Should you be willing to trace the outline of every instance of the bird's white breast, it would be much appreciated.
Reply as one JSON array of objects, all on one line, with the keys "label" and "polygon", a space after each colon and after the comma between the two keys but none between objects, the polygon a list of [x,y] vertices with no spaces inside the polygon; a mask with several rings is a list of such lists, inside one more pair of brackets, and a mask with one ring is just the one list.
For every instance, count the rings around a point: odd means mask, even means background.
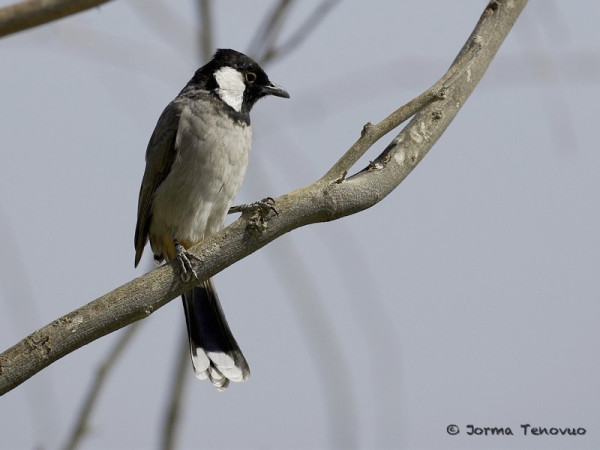
[{"label": "bird's white breast", "polygon": [[176,139],[177,156],[167,177],[157,189],[153,203],[153,217],[150,234],[167,235],[182,241],[198,242],[207,236],[215,233],[223,226],[228,211],[241,186],[246,171],[251,143],[251,127],[243,123],[232,121],[225,113],[207,114],[206,110],[211,105],[194,103],[184,108],[181,116]]}]

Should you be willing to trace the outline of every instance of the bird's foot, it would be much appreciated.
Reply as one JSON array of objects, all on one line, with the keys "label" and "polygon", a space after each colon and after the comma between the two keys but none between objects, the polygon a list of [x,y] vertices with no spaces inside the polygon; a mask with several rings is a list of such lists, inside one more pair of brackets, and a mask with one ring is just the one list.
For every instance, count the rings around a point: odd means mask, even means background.
[{"label": "bird's foot", "polygon": [[247,220],[247,231],[253,234],[261,234],[266,230],[269,217],[271,213],[278,215],[278,211],[274,208],[275,201],[272,197],[268,197],[264,199],[250,204],[245,204],[233,207],[229,211],[230,213],[237,212],[241,212],[243,217]]},{"label": "bird's foot", "polygon": [[199,283],[201,281],[198,276],[192,265],[190,260],[194,259],[198,260],[198,258],[191,254],[186,251],[184,247],[175,240],[174,239],[174,243],[176,254],[176,258],[178,262],[179,266],[181,279],[186,283],[191,281],[193,276]]},{"label": "bird's foot", "polygon": [[278,215],[278,212],[274,206],[275,201],[271,196],[266,198],[249,204],[244,204],[231,207],[228,212],[229,214],[238,213],[245,213],[254,212],[258,211],[261,215],[267,216],[271,211],[277,215]]}]

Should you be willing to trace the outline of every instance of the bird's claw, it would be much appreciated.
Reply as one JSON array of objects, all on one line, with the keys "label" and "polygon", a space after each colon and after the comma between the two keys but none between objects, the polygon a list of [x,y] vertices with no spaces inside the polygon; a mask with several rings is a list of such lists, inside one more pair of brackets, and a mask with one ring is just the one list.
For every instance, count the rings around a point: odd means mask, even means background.
[{"label": "bird's claw", "polygon": [[260,234],[264,232],[267,226],[269,215],[272,211],[277,216],[278,212],[274,206],[275,200],[270,197],[264,199],[253,203],[240,205],[230,208],[229,213],[241,212],[243,217],[247,220],[247,230],[254,234]]},{"label": "bird's claw", "polygon": [[194,269],[190,259],[197,259],[193,254],[188,253],[182,245],[175,241],[176,258],[178,262],[179,266],[181,279],[186,283],[191,281],[193,276],[196,280],[196,281],[200,282],[198,275]]},{"label": "bird's claw", "polygon": [[245,204],[234,206],[229,209],[229,213],[247,213],[257,211],[263,216],[267,216],[269,212],[273,212],[276,215],[278,215],[278,211],[274,206],[276,201],[271,197],[266,197],[266,198],[249,204]]}]

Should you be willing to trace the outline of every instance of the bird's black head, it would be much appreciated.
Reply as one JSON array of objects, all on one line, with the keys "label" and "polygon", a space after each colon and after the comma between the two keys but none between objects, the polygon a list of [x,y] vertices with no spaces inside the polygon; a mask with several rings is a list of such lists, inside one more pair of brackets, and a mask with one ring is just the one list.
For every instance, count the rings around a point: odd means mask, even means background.
[{"label": "bird's black head", "polygon": [[237,112],[247,114],[258,100],[267,95],[273,95],[289,99],[289,94],[282,88],[271,82],[265,72],[254,60],[239,52],[229,49],[218,49],[209,63],[199,69],[192,80],[193,83],[198,84],[212,92],[226,104]]}]

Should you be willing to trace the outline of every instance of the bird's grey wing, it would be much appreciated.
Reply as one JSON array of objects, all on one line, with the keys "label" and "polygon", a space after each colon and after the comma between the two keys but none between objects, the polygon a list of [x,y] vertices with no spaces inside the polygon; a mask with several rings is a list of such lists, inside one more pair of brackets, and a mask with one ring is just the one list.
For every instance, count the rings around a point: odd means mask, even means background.
[{"label": "bird's grey wing", "polygon": [[139,194],[138,211],[134,242],[136,251],[135,261],[137,267],[147,241],[152,216],[151,209],[152,201],[155,191],[167,176],[176,157],[177,151],[175,143],[181,114],[184,107],[183,102],[175,100],[168,105],[161,115],[150,139],[146,153],[146,166]]}]

